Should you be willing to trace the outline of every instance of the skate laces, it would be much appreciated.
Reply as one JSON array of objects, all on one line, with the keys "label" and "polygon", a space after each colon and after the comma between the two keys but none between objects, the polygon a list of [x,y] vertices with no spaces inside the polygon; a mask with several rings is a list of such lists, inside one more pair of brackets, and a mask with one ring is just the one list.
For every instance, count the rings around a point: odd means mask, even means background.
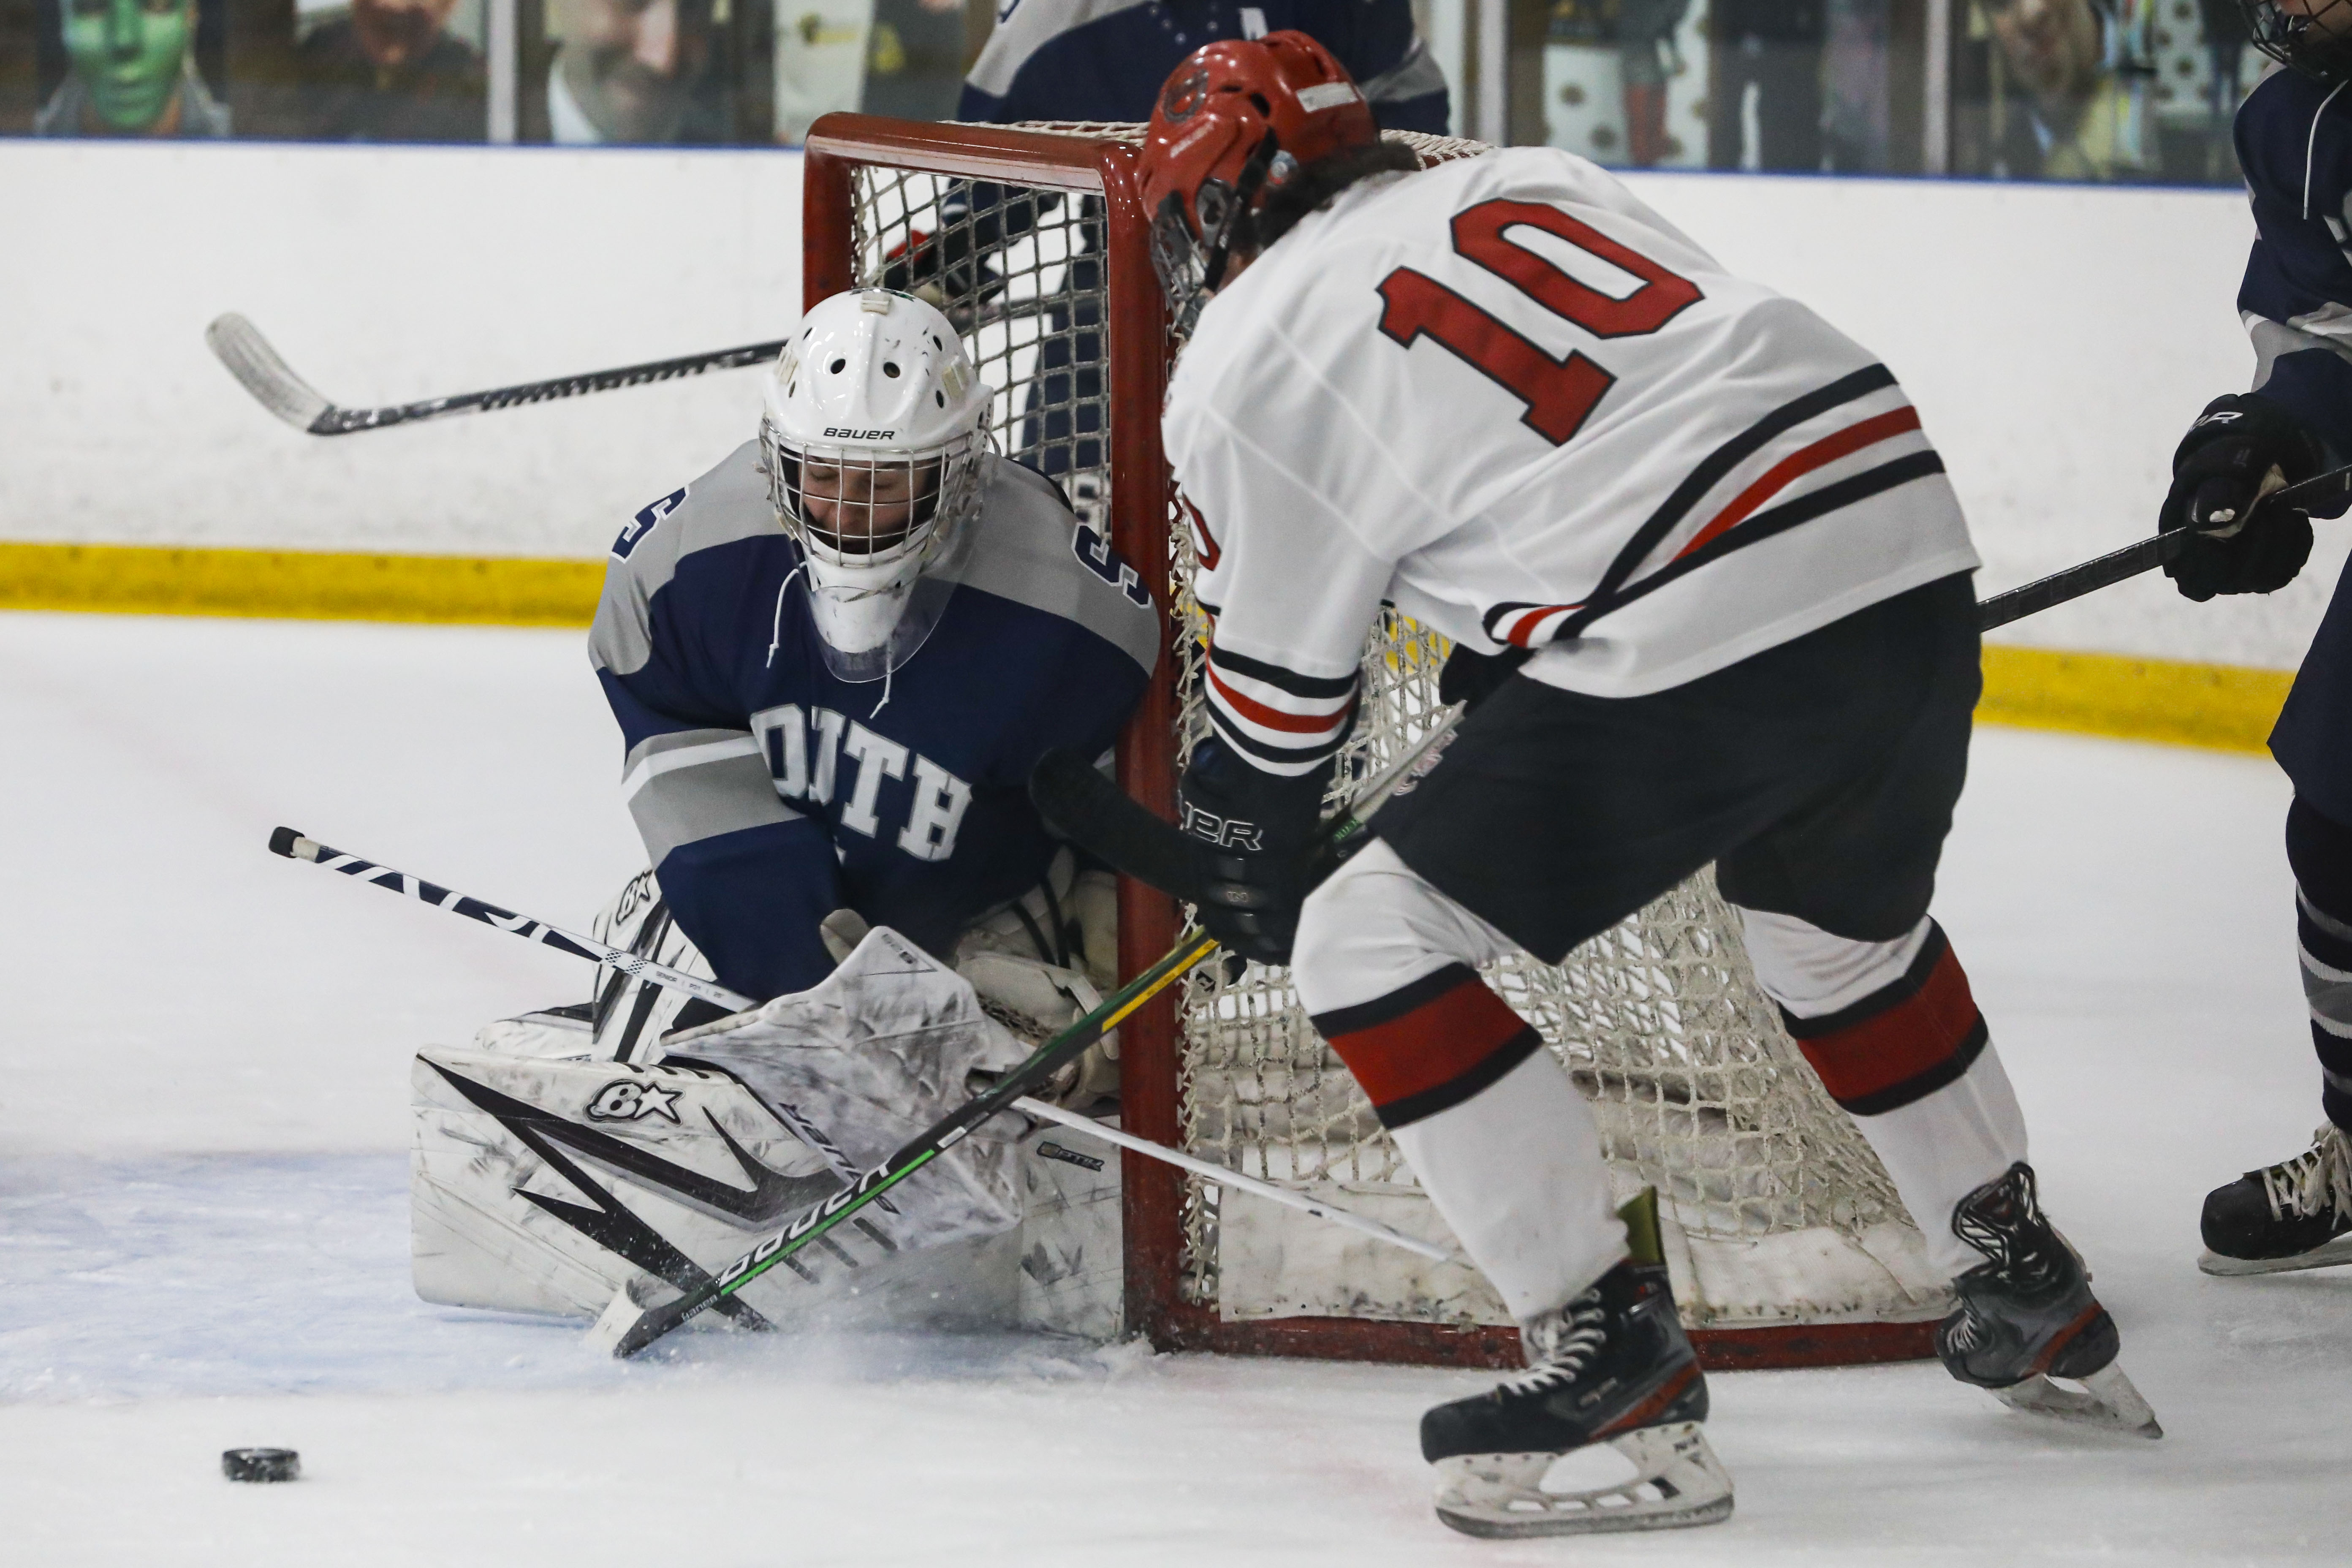
[{"label": "skate laces", "polygon": [[1518,1394],[1542,1393],[1572,1382],[1591,1358],[1608,1342],[1607,1315],[1597,1289],[1530,1322],[1525,1332],[1529,1347],[1541,1364],[1505,1378],[1496,1392]]},{"label": "skate laces", "polygon": [[1951,1226],[1956,1236],[1990,1260],[1995,1272],[2012,1282],[2028,1285],[2042,1282],[2060,1269],[2059,1242],[2039,1210],[2034,1176],[2031,1167],[2020,1161],[2000,1178],[1971,1194],[1955,1207]]},{"label": "skate laces", "polygon": [[2273,1219],[2314,1217],[2332,1210],[2340,1215],[2352,1215],[2352,1159],[2347,1159],[2346,1138],[2340,1130],[2328,1124],[2316,1131],[2313,1147],[2298,1157],[2267,1168],[2259,1173]]}]

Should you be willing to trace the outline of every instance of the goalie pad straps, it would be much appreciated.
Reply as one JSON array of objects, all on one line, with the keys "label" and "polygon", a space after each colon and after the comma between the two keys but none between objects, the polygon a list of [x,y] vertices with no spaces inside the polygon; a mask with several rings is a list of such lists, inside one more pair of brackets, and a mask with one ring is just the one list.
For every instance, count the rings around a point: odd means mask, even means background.
[{"label": "goalie pad straps", "polygon": [[1941,929],[1927,918],[1894,942],[1868,942],[1839,937],[1793,917],[1742,909],[1746,943],[1759,985],[1779,1005],[1789,1031],[1831,1095],[1857,1122],[1924,1234],[1931,1259],[1955,1277],[1983,1260],[1955,1236],[1949,1222],[1958,1203],[2028,1156],[2021,1112],[1960,965]]}]

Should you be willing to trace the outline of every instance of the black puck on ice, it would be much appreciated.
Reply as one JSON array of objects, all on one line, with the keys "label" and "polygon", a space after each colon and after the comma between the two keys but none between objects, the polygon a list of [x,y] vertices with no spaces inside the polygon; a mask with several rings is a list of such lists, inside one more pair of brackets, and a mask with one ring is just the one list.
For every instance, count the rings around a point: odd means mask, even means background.
[{"label": "black puck on ice", "polygon": [[223,1473],[231,1480],[248,1482],[280,1482],[297,1479],[300,1472],[299,1454],[295,1450],[268,1447],[226,1449],[222,1456]]}]

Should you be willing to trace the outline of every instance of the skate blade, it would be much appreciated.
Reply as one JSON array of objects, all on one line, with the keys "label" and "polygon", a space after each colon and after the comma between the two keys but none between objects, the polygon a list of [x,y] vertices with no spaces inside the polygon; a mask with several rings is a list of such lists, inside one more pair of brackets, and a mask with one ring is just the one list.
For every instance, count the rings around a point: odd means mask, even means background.
[{"label": "skate blade", "polygon": [[1698,1422],[1648,1426],[1609,1443],[1635,1467],[1636,1477],[1616,1485],[1570,1492],[1548,1492],[1540,1483],[1561,1455],[1555,1453],[1465,1455],[1438,1461],[1437,1516],[1449,1527],[1473,1537],[1504,1539],[1685,1528],[1717,1522],[1731,1515],[1734,1501],[1731,1479],[1716,1458]]},{"label": "skate blade", "polygon": [[2352,1233],[2335,1238],[2309,1251],[2275,1258],[2252,1259],[2231,1258],[2206,1248],[2200,1255],[2197,1264],[2201,1272],[2211,1276],[2235,1277],[2310,1269],[2352,1264]]},{"label": "skate blade", "polygon": [[1991,1392],[2005,1404],[2022,1412],[2156,1439],[2164,1433],[2151,1407],[2116,1363],[2111,1364],[2079,1380],[2084,1387],[2078,1392],[2042,1373]]}]

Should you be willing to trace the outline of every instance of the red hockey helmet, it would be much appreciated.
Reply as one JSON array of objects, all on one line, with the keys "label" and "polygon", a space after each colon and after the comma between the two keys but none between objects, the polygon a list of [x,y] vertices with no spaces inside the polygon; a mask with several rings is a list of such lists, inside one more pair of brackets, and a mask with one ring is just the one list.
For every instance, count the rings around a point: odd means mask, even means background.
[{"label": "red hockey helmet", "polygon": [[1368,102],[1347,71],[1323,46],[1306,34],[1284,29],[1256,40],[1224,40],[1206,45],[1181,62],[1164,84],[1144,137],[1141,198],[1153,217],[1151,256],[1179,321],[1188,321],[1199,291],[1221,283],[1234,243],[1245,236],[1247,216],[1306,165],[1334,153],[1378,142],[1380,132]]}]

